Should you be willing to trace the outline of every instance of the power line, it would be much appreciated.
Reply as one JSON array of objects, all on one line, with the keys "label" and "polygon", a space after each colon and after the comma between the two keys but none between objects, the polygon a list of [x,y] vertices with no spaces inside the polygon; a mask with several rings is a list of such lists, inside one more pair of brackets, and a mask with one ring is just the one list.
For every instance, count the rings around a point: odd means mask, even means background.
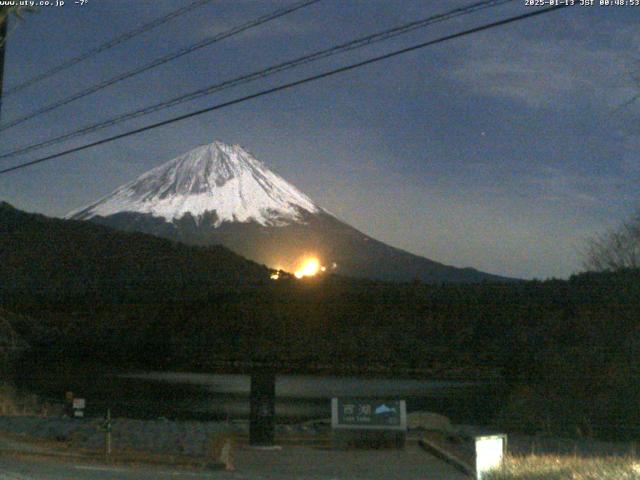
[{"label": "power line", "polygon": [[151,106],[129,112],[79,129],[50,139],[21,147],[11,151],[0,154],[0,159],[6,158],[58,144],[65,140],[106,128],[130,119],[137,118],[189,101],[278,73],[342,53],[367,46],[402,35],[427,26],[484,9],[492,8],[515,0],[484,0],[474,4],[454,9],[449,11],[372,34],[326,49],[306,55],[245,75],[200,89]]},{"label": "power line", "polygon": [[303,0],[290,6],[279,9],[267,14],[196,43],[164,56],[156,59],[149,63],[90,87],[63,99],[50,104],[35,111],[4,124],[0,125],[1,132],[33,118],[51,111],[122,81],[130,78],[200,49],[240,33],[291,13],[320,1],[321,0]]},{"label": "power line", "polygon": [[420,49],[454,39],[466,36],[529,18],[565,8],[569,6],[565,4],[546,8],[523,14],[469,29],[415,45],[397,50],[359,62],[281,85],[189,113],[120,134],[44,157],[0,170],[0,174],[3,174],[94,147],[100,145],[193,117],[274,93],[335,75]]},{"label": "power line", "polygon": [[73,66],[89,58],[114,47],[146,32],[151,30],[212,1],[213,0],[197,0],[186,6],[182,7],[152,21],[112,39],[86,52],[71,58],[58,65],[19,84],[9,88],[5,93],[5,97],[12,95]]}]

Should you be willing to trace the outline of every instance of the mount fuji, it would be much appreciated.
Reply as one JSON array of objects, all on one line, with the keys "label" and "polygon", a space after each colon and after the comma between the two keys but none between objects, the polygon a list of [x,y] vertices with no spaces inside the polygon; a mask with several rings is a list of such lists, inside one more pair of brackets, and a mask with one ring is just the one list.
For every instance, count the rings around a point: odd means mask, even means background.
[{"label": "mount fuji", "polygon": [[212,144],[201,146],[147,172],[92,204],[69,213],[66,218],[91,221],[127,231],[139,231],[194,245],[221,244],[250,259],[277,269],[295,271],[303,258],[314,257],[337,273],[355,277],[394,281],[455,282],[508,281],[509,279],[467,268],[447,266],[387,245],[370,237],[341,221],[265,166],[239,145],[231,146],[217,141]]}]

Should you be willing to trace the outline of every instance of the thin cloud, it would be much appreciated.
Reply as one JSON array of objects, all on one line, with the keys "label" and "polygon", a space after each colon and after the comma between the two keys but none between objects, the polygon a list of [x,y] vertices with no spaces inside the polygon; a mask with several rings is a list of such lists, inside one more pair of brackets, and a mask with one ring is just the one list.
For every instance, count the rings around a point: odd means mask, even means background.
[{"label": "thin cloud", "polygon": [[536,193],[540,201],[559,202],[567,205],[586,208],[604,204],[616,190],[628,186],[630,180],[618,174],[596,175],[591,175],[573,172],[555,167],[545,167],[525,178],[523,183],[531,189],[532,193]]},{"label": "thin cloud", "polygon": [[[323,26],[318,22],[306,17],[299,17],[288,16],[279,18],[265,25],[242,32],[237,38],[243,41],[252,40],[265,40],[275,37],[292,37],[298,40],[302,37],[316,34],[322,31]],[[218,19],[194,30],[191,36],[191,40],[201,40],[222,33],[247,22],[247,16],[236,15],[230,18]],[[256,13],[252,18],[259,16]]]},{"label": "thin cloud", "polygon": [[[569,98],[600,104],[608,108],[618,105],[629,99],[633,91],[633,86],[628,74],[629,57],[624,55],[621,49],[606,45],[597,47],[583,39],[588,37],[574,36],[562,39],[546,37],[530,38],[512,32],[508,33],[497,33],[490,37],[478,37],[464,53],[462,62],[457,66],[452,67],[450,75],[455,80],[462,83],[470,91],[477,95],[508,98],[531,108],[556,108],[561,104],[570,105]],[[637,33],[622,29],[613,36],[625,38],[625,44],[629,44],[631,38],[637,38]]]}]

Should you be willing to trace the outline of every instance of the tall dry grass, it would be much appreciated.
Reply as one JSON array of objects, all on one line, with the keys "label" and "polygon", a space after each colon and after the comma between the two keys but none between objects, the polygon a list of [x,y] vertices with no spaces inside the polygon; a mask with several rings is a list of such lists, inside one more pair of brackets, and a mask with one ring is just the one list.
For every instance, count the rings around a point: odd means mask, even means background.
[{"label": "tall dry grass", "polygon": [[640,459],[628,457],[608,457],[584,458],[569,456],[539,455],[529,455],[525,456],[510,456],[506,458],[502,469],[483,476],[483,480],[640,480]]}]

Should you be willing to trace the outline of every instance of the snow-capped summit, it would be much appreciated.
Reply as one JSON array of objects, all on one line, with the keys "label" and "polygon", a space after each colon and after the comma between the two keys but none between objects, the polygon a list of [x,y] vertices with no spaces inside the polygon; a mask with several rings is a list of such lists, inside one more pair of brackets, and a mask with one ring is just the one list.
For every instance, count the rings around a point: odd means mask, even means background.
[{"label": "snow-capped summit", "polygon": [[269,169],[239,145],[229,145],[216,141],[211,144],[201,146],[147,172],[94,203],[68,214],[66,218],[87,219],[99,216],[104,217],[124,212],[148,214],[171,222],[189,214],[197,220],[206,213],[215,213],[215,227],[220,226],[224,222],[255,222],[264,226],[279,226],[302,221],[303,212],[318,213],[323,211],[305,195]]}]

